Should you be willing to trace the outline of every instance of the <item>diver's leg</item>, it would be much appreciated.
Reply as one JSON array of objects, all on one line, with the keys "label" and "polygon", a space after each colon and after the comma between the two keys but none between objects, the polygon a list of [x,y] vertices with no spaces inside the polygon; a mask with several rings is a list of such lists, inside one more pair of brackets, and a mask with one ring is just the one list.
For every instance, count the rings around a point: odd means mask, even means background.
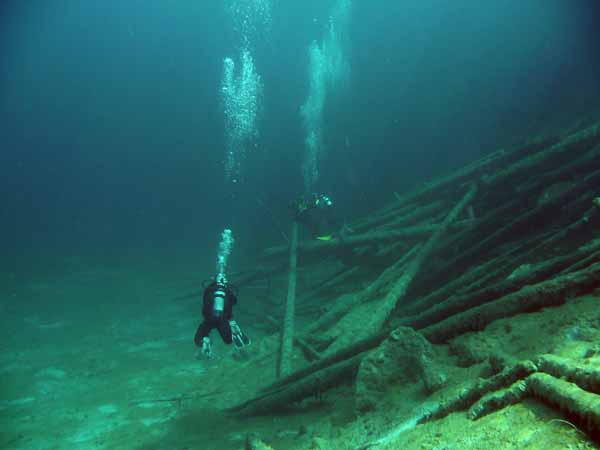
[{"label": "diver's leg", "polygon": [[196,346],[201,347],[203,342],[203,338],[208,337],[212,328],[213,328],[210,323],[205,320],[198,327],[195,335],[194,340]]},{"label": "diver's leg", "polygon": [[218,322],[217,328],[222,339],[228,345],[232,343],[232,330],[229,324],[229,320],[223,319]]},{"label": "diver's leg", "polygon": [[231,319],[229,322],[229,326],[232,334],[232,338],[233,342],[237,348],[242,348],[246,346],[250,345],[251,342],[249,338],[246,334],[242,332],[239,326],[235,320]]},{"label": "diver's leg", "polygon": [[200,352],[205,357],[209,359],[213,358],[212,344],[209,337],[210,332],[214,326],[213,324],[205,320],[198,328],[194,337],[194,341],[197,346],[201,348]]}]

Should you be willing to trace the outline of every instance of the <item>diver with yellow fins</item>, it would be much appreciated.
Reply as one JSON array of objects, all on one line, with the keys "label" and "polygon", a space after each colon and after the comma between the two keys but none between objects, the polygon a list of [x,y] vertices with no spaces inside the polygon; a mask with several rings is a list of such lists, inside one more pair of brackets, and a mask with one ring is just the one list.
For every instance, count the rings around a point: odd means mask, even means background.
[{"label": "diver with yellow fins", "polygon": [[304,195],[292,203],[293,218],[307,228],[315,239],[323,241],[328,241],[334,238],[334,231],[338,229],[337,222],[334,218],[333,213],[333,201],[327,196],[323,194],[311,193],[312,194]]}]

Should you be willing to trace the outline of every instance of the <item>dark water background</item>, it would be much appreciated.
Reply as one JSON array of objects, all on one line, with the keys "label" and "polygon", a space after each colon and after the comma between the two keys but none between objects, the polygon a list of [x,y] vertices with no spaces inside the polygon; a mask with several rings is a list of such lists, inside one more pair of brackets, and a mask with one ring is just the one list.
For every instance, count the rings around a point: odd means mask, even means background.
[{"label": "dark water background", "polygon": [[[271,35],[255,44],[255,62],[266,86],[260,143],[245,163],[245,181],[233,191],[223,177],[224,129],[219,93],[223,57],[238,55],[237,40],[222,1],[198,0],[4,1],[0,3],[0,235],[3,272],[23,277],[50,270],[69,258],[108,262],[150,259],[196,263],[200,270],[212,270],[219,232],[231,225],[237,237],[236,256],[250,262],[256,249],[281,239],[272,219],[256,199],[263,200],[286,227],[288,202],[302,190],[301,169],[304,134],[298,110],[306,98],[308,85],[308,44],[324,35],[332,0],[281,0],[274,3]],[[325,125],[328,153],[322,158],[320,187],[336,199],[342,214],[351,218],[382,204],[391,194],[533,134],[572,124],[579,117],[598,114],[600,105],[600,3],[596,0],[562,0],[426,1],[355,0],[350,36],[351,91],[328,106]]]}]

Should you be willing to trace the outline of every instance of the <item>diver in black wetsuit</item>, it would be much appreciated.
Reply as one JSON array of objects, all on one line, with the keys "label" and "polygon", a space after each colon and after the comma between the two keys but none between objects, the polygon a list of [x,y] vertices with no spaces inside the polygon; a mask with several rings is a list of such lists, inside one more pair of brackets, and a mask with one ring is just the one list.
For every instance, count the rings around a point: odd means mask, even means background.
[{"label": "diver in black wetsuit", "polygon": [[309,195],[301,197],[292,204],[293,215],[295,220],[305,226],[310,232],[315,239],[327,241],[333,238],[334,232],[337,228],[337,222],[334,218],[332,212],[333,201],[326,195],[313,193]]},{"label": "diver in black wetsuit", "polygon": [[236,348],[242,348],[250,344],[248,336],[243,333],[238,325],[233,318],[233,305],[237,304],[237,297],[233,290],[228,284],[224,277],[221,277],[211,283],[204,289],[202,314],[204,320],[198,327],[194,339],[196,346],[200,347],[203,354],[209,358],[213,357],[212,347],[209,336],[212,329],[216,328],[224,342],[229,345],[233,342]]}]

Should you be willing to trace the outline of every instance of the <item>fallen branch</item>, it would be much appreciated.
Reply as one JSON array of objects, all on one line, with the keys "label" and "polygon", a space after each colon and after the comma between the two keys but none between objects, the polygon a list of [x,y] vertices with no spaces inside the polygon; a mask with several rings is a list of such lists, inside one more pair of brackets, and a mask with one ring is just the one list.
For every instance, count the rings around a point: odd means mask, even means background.
[{"label": "fallen branch", "polygon": [[454,395],[438,404],[433,408],[423,417],[419,423],[424,423],[428,421],[442,418],[453,412],[467,409],[473,404],[487,394],[512,384],[520,380],[537,371],[537,367],[530,361],[525,360],[517,363],[511,366],[506,368],[499,373],[487,379],[479,379],[462,386]]},{"label": "fallen branch", "polygon": [[547,162],[557,161],[562,161],[561,158],[572,159],[580,152],[596,145],[600,140],[600,124],[597,123],[589,127],[574,133],[545,150],[534,154],[517,162],[503,170],[498,171],[496,174],[486,177],[485,182],[490,188],[496,187],[500,184],[514,183],[516,180],[526,178],[537,170]]},{"label": "fallen branch", "polygon": [[469,416],[473,421],[511,404],[517,403],[528,397],[534,397],[551,406],[556,408],[572,417],[576,417],[584,428],[593,435],[597,435],[600,431],[600,398],[596,395],[582,389],[575,384],[555,377],[546,373],[537,372],[530,375],[526,378],[515,383],[509,387],[500,391],[489,394],[474,405],[469,412]]},{"label": "fallen branch", "polygon": [[408,265],[402,276],[397,280],[386,296],[378,306],[364,327],[364,334],[370,334],[377,333],[388,319],[398,303],[405,295],[410,284],[419,271],[426,258],[428,257],[450,225],[473,199],[477,191],[476,185],[472,185],[468,191],[447,216],[439,228],[420,249],[417,255]]},{"label": "fallen branch", "polygon": [[550,186],[557,183],[569,181],[586,174],[591,169],[598,166],[598,161],[600,157],[600,145],[596,145],[593,149],[585,153],[580,158],[572,159],[566,164],[562,164],[556,169],[534,176],[519,188],[519,192],[528,191],[542,187]]},{"label": "fallen branch", "polygon": [[[402,314],[407,316],[416,314],[440,303],[454,294],[463,294],[473,292],[488,286],[490,281],[496,279],[508,271],[510,267],[515,268],[522,263],[535,257],[540,251],[550,248],[570,236],[580,233],[582,229],[593,226],[600,215],[600,208],[594,205],[590,208],[579,218],[572,223],[556,232],[546,233],[534,238],[529,238],[525,245],[515,246],[507,252],[484,263],[480,264],[445,283],[438,289],[429,293],[415,302],[402,308]],[[582,261],[570,267],[565,271],[575,271],[587,266],[586,261]],[[450,266],[444,266],[445,273]],[[531,247],[526,250],[526,246]],[[427,280],[431,283],[431,279]]]},{"label": "fallen branch", "polygon": [[481,379],[465,384],[450,397],[436,404],[432,407],[425,408],[421,408],[417,414],[395,427],[383,436],[376,440],[368,442],[358,447],[358,450],[364,450],[390,444],[395,439],[403,433],[416,427],[417,425],[442,418],[454,412],[464,410],[488,393],[515,382],[535,372],[537,368],[531,361],[522,361],[508,367],[501,372],[488,379]]},{"label": "fallen branch", "polygon": [[304,335],[309,335],[318,330],[324,329],[333,323],[337,322],[339,318],[354,307],[368,301],[384,287],[390,283],[395,278],[399,278],[407,262],[419,249],[421,245],[417,245],[407,252],[392,265],[382,272],[378,278],[366,288],[358,294],[354,295],[351,299],[342,303],[335,304],[331,309],[324,314],[315,322],[307,327],[303,332]]},{"label": "fallen branch", "polygon": [[556,277],[550,280],[533,285],[526,286],[518,291],[491,302],[454,315],[435,324],[425,327],[420,331],[433,343],[440,343],[445,342],[454,337],[470,331],[480,331],[493,321],[523,313],[535,311],[545,307],[561,305],[569,299],[593,289],[600,284],[600,263],[596,263],[583,270]]},{"label": "fallen branch", "polygon": [[[400,215],[393,215],[388,219],[391,219],[380,224],[378,226],[384,229],[403,228],[414,225],[417,225],[419,221],[423,221],[425,219],[430,219],[439,212],[442,212],[444,204],[440,201],[436,201],[422,206],[414,205],[406,214]],[[357,231],[363,231],[363,228],[359,228]],[[373,227],[369,229],[373,230]]]},{"label": "fallen branch", "polygon": [[495,276],[497,271],[517,252],[521,250],[521,247],[515,247],[508,252],[466,271],[460,276],[454,278],[437,289],[420,298],[414,302],[401,308],[402,315],[407,316],[414,315],[440,303],[460,290],[462,291],[467,286],[471,286],[474,284],[485,286],[488,280]]},{"label": "fallen branch", "polygon": [[581,388],[600,395],[600,368],[581,365],[571,360],[553,355],[542,355],[536,362],[540,370],[544,372],[552,375],[557,378],[563,378],[571,382],[576,384]]},{"label": "fallen branch", "polygon": [[349,226],[357,233],[358,233],[373,229],[397,217],[403,216],[416,207],[416,204],[405,204],[405,205],[388,208],[384,208],[360,220],[354,222]]},{"label": "fallen branch", "polygon": [[[309,358],[311,360],[318,360],[321,356],[319,352],[318,352],[309,344],[301,337],[295,334],[294,339],[294,343],[300,347]],[[275,328],[275,330],[280,330],[281,326],[280,322],[276,321],[273,317],[267,315],[267,316],[262,317]]]},{"label": "fallen branch", "polygon": [[358,448],[366,449],[389,443],[403,432],[420,424],[439,419],[458,411],[468,410],[467,416],[472,420],[476,420],[484,416],[529,397],[533,397],[578,419],[585,429],[593,435],[600,433],[600,397],[588,388],[575,383],[576,377],[585,386],[597,387],[599,370],[580,366],[569,360],[551,355],[544,355],[538,359],[536,364],[530,361],[521,361],[506,367],[499,373],[489,378],[468,382],[455,391],[453,395],[438,403],[409,420],[402,423],[378,440],[369,442]]},{"label": "fallen branch", "polygon": [[[330,252],[331,250],[357,247],[361,246],[383,244],[395,242],[402,239],[413,240],[430,236],[440,230],[441,225],[433,224],[424,224],[424,225],[389,231],[381,231],[371,232],[360,235],[354,235],[343,238],[335,238],[328,241],[312,241],[303,243],[298,245],[298,252],[309,253]],[[287,246],[276,246],[265,250],[262,256],[268,258],[282,256],[287,250]],[[462,229],[466,226],[470,226],[471,221],[452,225],[452,229]]]},{"label": "fallen branch", "polygon": [[315,292],[326,291],[331,289],[335,286],[340,284],[354,277],[361,270],[360,266],[355,266],[342,271],[332,278],[326,281],[319,286],[315,287]]},{"label": "fallen branch", "polygon": [[185,400],[195,400],[208,397],[214,396],[223,393],[224,389],[220,387],[216,389],[209,392],[194,392],[186,394],[181,394],[176,396],[170,397],[163,397],[151,399],[139,400],[131,400],[128,405],[135,406],[148,403],[176,403],[179,405]]},{"label": "fallen branch", "polygon": [[545,216],[552,213],[563,204],[570,202],[588,191],[593,189],[600,184],[600,171],[596,171],[584,178],[582,181],[546,202],[532,209],[511,221],[507,224],[473,246],[446,264],[446,267],[462,267],[474,261],[481,255],[495,248],[507,239],[509,235],[516,235],[522,232],[538,226],[545,220]]},{"label": "fallen branch", "polygon": [[292,383],[289,383],[277,390],[272,390],[249,401],[243,403],[227,410],[228,412],[243,416],[247,416],[263,414],[268,414],[289,408],[292,403],[299,401],[312,395],[317,395],[331,388],[336,386],[343,380],[355,373],[358,368],[361,358],[360,354],[345,361],[340,362]]},{"label": "fallen branch", "polygon": [[466,182],[473,181],[500,168],[509,167],[514,163],[528,157],[533,154],[537,154],[561,141],[562,136],[551,136],[535,139],[515,149],[508,151],[501,149],[455,171],[425,183],[401,195],[396,195],[396,199],[378,214],[373,215],[365,221],[359,222],[358,227],[371,228],[382,223],[392,217],[397,217],[409,210],[417,207],[417,203],[432,200],[437,200]]},{"label": "fallen branch", "polygon": [[510,277],[498,283],[493,284],[477,291],[455,295],[438,304],[423,310],[419,314],[404,318],[401,323],[414,328],[420,329],[441,321],[451,316],[506,296],[521,289],[525,286],[543,282],[549,278],[555,276],[564,270],[581,261],[586,261],[588,266],[600,260],[600,255],[597,250],[600,246],[600,242],[581,249],[564,256],[557,257],[532,266],[523,275]]},{"label": "fallen branch", "polygon": [[318,361],[283,378],[265,387],[261,390],[265,392],[276,390],[286,385],[295,382],[336,364],[342,361],[347,360],[362,353],[378,346],[388,335],[391,329],[386,329],[376,335],[357,341],[351,345],[336,352],[326,356]]}]

